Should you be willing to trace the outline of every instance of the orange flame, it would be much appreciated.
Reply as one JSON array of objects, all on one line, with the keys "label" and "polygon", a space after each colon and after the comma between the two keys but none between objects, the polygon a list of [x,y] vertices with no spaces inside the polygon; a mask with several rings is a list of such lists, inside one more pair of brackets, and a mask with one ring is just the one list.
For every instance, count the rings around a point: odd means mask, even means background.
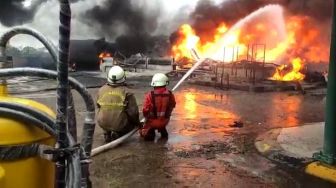
[{"label": "orange flame", "polygon": [[289,72],[285,73],[286,71],[287,65],[282,65],[276,68],[276,72],[275,73],[270,79],[274,80],[289,81],[300,81],[304,79],[305,77],[305,75],[299,72],[302,70],[303,64],[302,59],[298,58],[294,58],[291,62],[292,66],[292,70]]},{"label": "orange flame", "polygon": [[[211,38],[214,40],[202,43],[199,36],[197,36],[194,29],[190,25],[186,24],[181,26],[178,32],[179,36],[179,40],[172,47],[172,52],[174,56],[177,60],[184,58],[192,59],[192,56],[190,52],[191,49],[195,49],[199,53],[200,53],[202,57],[217,57],[213,59],[221,59],[222,53],[222,46],[238,46],[242,49],[246,50],[246,46],[239,43],[239,39],[240,31],[236,30],[229,35],[223,35],[229,30],[225,23],[221,23],[215,30],[215,35]],[[231,59],[231,57],[227,57],[227,60]]]},{"label": "orange flame", "polygon": [[103,53],[100,53],[98,57],[99,57],[99,63],[102,64],[103,62],[103,58],[110,57],[112,57],[110,53],[106,52],[101,52]]},{"label": "orange flame", "polygon": [[195,32],[191,26],[187,24],[185,24],[181,26],[179,30],[179,34],[181,38],[181,42],[180,40],[176,45],[173,45],[172,50],[173,53],[176,59],[180,60],[181,59],[184,57],[186,58],[193,59],[189,50],[196,47],[199,41],[199,37],[197,36],[196,36]]},{"label": "orange flame", "polygon": [[[214,28],[209,28],[209,32],[204,32],[200,36],[191,25],[185,24],[180,27],[178,31],[178,37],[171,49],[172,55],[178,60],[185,58],[192,59],[190,52],[191,48],[195,49],[201,57],[211,58],[217,60],[223,60],[227,62],[232,60],[233,47],[240,50],[235,52],[235,56],[239,59],[246,58],[249,44],[266,44],[265,53],[255,50],[252,55],[250,50],[248,56],[253,56],[255,61],[261,61],[264,57],[266,62],[276,62],[281,63],[281,61],[292,59],[292,57],[299,57],[310,62],[328,62],[328,53],[329,55],[328,41],[326,35],[320,31],[318,24],[314,24],[310,17],[303,16],[290,16],[285,19],[284,28],[279,28],[272,22],[267,19],[252,21],[243,27],[236,28],[230,27],[223,22],[218,25]],[[224,47],[227,48],[224,53]]]},{"label": "orange flame", "polygon": [[108,57],[112,57],[110,53],[106,52],[101,52],[103,53],[100,53],[98,57],[101,58]]}]

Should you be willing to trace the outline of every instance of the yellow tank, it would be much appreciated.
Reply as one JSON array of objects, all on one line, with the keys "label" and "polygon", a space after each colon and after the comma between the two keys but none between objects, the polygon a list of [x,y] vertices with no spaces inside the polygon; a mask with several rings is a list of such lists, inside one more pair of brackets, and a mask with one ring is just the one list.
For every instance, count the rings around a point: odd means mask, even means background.
[{"label": "yellow tank", "polygon": [[4,187],[4,181],[5,173],[4,169],[0,166],[0,187]]},{"label": "yellow tank", "polygon": [[[54,163],[39,157],[33,157],[12,161],[0,161],[0,188],[37,188],[41,187],[45,188],[54,187]],[[4,147],[37,143],[46,144],[54,147],[55,141],[53,137],[35,126],[30,125],[26,125],[14,119],[8,119],[0,116],[0,146],[6,146]],[[23,104],[46,113],[54,118],[55,116],[54,112],[44,105],[40,103],[30,100],[10,97],[5,95],[0,96],[0,101]]]}]

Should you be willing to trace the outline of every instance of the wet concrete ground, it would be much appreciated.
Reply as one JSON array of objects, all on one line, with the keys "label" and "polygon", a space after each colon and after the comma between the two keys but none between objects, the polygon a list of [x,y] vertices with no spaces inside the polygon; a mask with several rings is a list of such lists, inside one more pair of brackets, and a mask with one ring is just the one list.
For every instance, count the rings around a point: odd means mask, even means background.
[{"label": "wet concrete ground", "polygon": [[[299,126],[304,123],[324,121],[324,105],[322,96],[300,95],[294,92],[270,93],[254,93],[235,91],[224,91],[206,87],[193,86],[185,84],[174,93],[178,102],[168,127],[170,135],[168,141],[158,139],[154,142],[144,142],[135,135],[125,143],[115,149],[94,157],[91,167],[91,177],[94,187],[223,187],[333,187],[333,185],[303,174],[302,168],[303,164],[292,167],[271,161],[259,155],[254,147],[254,141],[257,135],[270,129],[280,127]],[[129,79],[141,110],[144,92],[150,90],[148,78]],[[22,95],[52,106],[55,110],[55,97],[54,92],[45,92],[36,94]],[[83,101],[75,94],[75,102],[79,127],[83,119],[84,111]],[[103,143],[102,131],[98,126],[95,133],[95,147]],[[243,123],[243,127],[239,128],[232,126],[235,121]],[[90,93],[95,97],[97,89],[89,89]]]}]

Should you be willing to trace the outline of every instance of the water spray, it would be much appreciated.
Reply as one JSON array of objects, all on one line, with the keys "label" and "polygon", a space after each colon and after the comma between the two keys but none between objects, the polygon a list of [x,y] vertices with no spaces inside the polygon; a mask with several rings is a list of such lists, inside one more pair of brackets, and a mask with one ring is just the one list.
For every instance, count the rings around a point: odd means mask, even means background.
[{"label": "water spray", "polygon": [[[125,135],[111,142],[93,149],[91,152],[91,156],[94,156],[107,150],[112,149],[122,143],[130,137],[136,132],[140,129],[138,128],[136,128],[134,129]],[[186,78],[188,78],[195,69],[203,63],[206,59],[201,59],[195,49],[191,49],[191,53],[193,54],[194,59],[198,60],[197,61],[186,73],[173,88],[172,91],[175,91],[182,83]],[[145,121],[144,117],[141,121],[141,122],[145,122]]]}]

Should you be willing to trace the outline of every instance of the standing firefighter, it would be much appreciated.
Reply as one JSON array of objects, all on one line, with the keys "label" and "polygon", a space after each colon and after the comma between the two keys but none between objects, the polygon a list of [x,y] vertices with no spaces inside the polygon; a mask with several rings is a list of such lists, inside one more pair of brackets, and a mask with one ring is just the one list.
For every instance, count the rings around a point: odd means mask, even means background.
[{"label": "standing firefighter", "polygon": [[152,80],[151,85],[154,89],[146,94],[143,106],[143,114],[146,119],[145,123],[143,127],[140,131],[140,135],[146,140],[155,140],[155,130],[161,133],[161,138],[168,138],[168,133],[166,127],[169,122],[171,114],[176,104],[174,94],[165,87],[169,84],[168,77],[164,74],[158,73],[153,76]]},{"label": "standing firefighter", "polygon": [[119,66],[113,66],[108,73],[107,80],[107,84],[103,86],[99,89],[97,100],[98,111],[97,120],[100,127],[104,130],[104,134],[105,142],[110,142],[115,139],[129,132],[136,126],[140,126],[139,116],[139,112],[136,100],[133,94],[129,92],[125,82],[126,78],[124,70]]}]

